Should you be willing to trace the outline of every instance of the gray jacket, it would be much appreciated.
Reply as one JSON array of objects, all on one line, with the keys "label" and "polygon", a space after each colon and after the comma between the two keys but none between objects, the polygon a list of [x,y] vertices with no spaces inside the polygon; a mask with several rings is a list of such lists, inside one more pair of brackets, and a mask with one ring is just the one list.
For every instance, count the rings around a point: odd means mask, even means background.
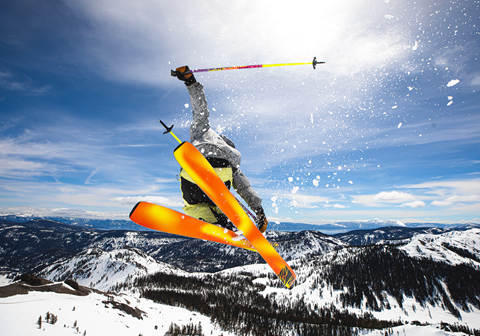
[{"label": "gray jacket", "polygon": [[[209,112],[202,83],[197,82],[187,87],[190,97],[193,113],[193,121],[190,130],[190,138],[191,142],[206,158],[210,157],[214,157],[228,160],[232,164],[233,170],[233,186],[236,191],[245,201],[251,209],[255,211],[261,208],[262,200],[252,188],[248,179],[239,168],[241,161],[241,153],[233,147],[233,142],[224,135],[220,135],[210,127],[209,118]],[[229,146],[228,142],[232,143]]]}]

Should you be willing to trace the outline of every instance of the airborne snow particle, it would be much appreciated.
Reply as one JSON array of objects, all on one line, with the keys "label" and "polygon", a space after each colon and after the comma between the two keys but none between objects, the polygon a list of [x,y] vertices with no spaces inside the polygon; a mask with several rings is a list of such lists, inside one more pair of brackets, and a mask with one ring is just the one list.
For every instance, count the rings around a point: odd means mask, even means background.
[{"label": "airborne snow particle", "polygon": [[450,80],[447,85],[447,87],[451,87],[459,83],[461,81],[457,79],[452,79],[454,80]]},{"label": "airborne snow particle", "polygon": [[313,179],[313,183],[317,188],[319,184],[319,181],[315,179]]},{"label": "airborne snow particle", "polygon": [[401,128],[402,124],[401,121],[398,125],[398,128]]},{"label": "airborne snow particle", "polygon": [[351,181],[348,182],[349,184],[353,184],[353,182]]},{"label": "airborne snow particle", "polygon": [[295,194],[299,189],[298,185],[297,187],[294,187],[291,192],[293,194]]},{"label": "airborne snow particle", "polygon": [[187,103],[183,105],[185,106],[183,107],[188,108],[189,106],[189,104]]},{"label": "airborne snow particle", "polygon": [[387,19],[392,19],[395,17],[392,15],[386,14],[383,16]]},{"label": "airborne snow particle", "polygon": [[291,182],[293,182],[293,177],[288,177],[288,181]]}]

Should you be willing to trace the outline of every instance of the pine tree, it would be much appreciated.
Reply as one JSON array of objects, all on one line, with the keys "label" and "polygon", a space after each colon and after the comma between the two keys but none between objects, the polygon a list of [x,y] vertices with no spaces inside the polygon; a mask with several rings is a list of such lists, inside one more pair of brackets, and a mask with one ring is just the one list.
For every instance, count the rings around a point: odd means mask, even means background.
[{"label": "pine tree", "polygon": [[37,322],[39,330],[40,328],[41,330],[42,324],[42,316],[40,316]]}]

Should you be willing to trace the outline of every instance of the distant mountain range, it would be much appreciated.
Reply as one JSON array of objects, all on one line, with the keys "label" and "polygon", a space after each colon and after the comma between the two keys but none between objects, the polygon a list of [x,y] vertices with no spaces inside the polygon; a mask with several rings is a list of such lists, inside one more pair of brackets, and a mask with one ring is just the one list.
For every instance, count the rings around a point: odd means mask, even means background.
[{"label": "distant mountain range", "polygon": [[[456,227],[460,224],[448,224],[432,222],[426,223],[406,223],[396,220],[372,220],[364,221],[361,220],[357,221],[341,221],[318,225],[312,224],[289,222],[270,222],[269,226],[269,230],[278,231],[302,231],[306,230],[319,231],[326,233],[337,233],[350,231],[359,229],[361,230],[374,229],[382,227],[390,226],[407,227],[411,228],[428,227],[442,228],[446,229]],[[15,222],[26,222],[38,219],[44,219],[61,222],[65,224],[81,227],[93,228],[101,230],[121,230],[144,231],[152,231],[152,230],[136,224],[129,220],[94,219],[86,218],[64,217],[41,217],[30,215],[18,215],[0,214],[0,219]],[[467,225],[479,225],[474,223],[464,224]]]},{"label": "distant mountain range", "polygon": [[[209,318],[215,326],[233,334],[272,335],[301,334],[323,334],[358,335],[354,329],[391,328],[409,321],[418,325],[441,323],[449,330],[466,331],[473,327],[479,330],[480,298],[480,227],[474,224],[453,228],[412,228],[399,225],[327,235],[318,231],[270,231],[266,234],[268,241],[278,243],[278,251],[289,263],[298,276],[293,290],[286,290],[257,253],[217,243],[180,237],[153,231],[108,230],[68,224],[48,219],[37,219],[28,221],[14,221],[0,220],[0,275],[10,277],[29,272],[53,282],[49,287],[62,289],[62,282],[70,286],[83,286],[119,295],[124,293],[150,299],[157,304],[180,307]],[[102,305],[134,311],[139,301],[124,300],[116,296],[110,305],[102,301]],[[149,302],[150,311],[158,310]]]}]

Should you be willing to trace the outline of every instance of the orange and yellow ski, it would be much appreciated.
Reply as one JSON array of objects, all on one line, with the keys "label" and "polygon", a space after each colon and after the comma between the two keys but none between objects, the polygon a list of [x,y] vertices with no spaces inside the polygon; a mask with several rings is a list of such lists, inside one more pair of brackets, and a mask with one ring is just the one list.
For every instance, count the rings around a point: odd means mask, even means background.
[{"label": "orange and yellow ski", "polygon": [[234,196],[218,176],[211,165],[197,149],[190,142],[183,142],[174,150],[174,156],[182,167],[205,193],[224,213],[242,233],[251,244],[264,259],[285,285],[288,289],[292,286],[295,280],[296,276],[294,272],[262,234],[248,216]]},{"label": "orange and yellow ski", "polygon": [[243,239],[234,232],[189,216],[171,209],[158,205],[146,202],[139,202],[132,210],[130,214],[130,219],[134,222],[145,227],[159,231],[188,237],[207,240],[255,251],[255,248],[245,239]]}]

